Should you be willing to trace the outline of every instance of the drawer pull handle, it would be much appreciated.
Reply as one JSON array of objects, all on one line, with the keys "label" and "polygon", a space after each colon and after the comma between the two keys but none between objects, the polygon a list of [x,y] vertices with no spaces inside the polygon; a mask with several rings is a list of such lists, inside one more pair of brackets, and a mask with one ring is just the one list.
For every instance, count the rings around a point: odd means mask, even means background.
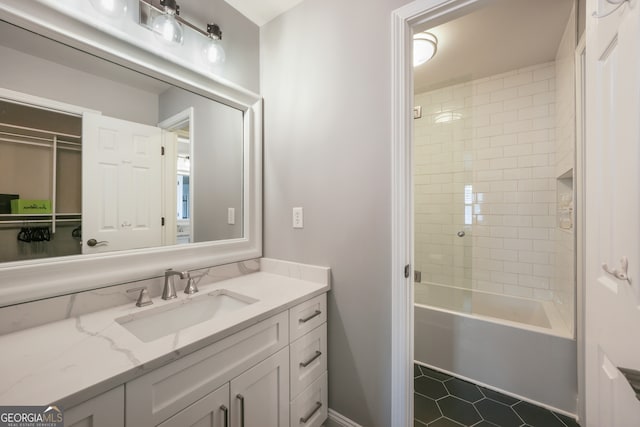
[{"label": "drawer pull handle", "polygon": [[301,323],[305,323],[318,316],[322,313],[320,310],[314,310],[316,311],[312,314],[304,318],[299,319],[300,324]]},{"label": "drawer pull handle", "polygon": [[228,408],[224,405],[220,405],[220,410],[222,410],[224,414],[224,425],[225,427],[229,427],[229,412]]},{"label": "drawer pull handle", "polygon": [[313,409],[305,416],[300,418],[300,423],[304,424],[308,422],[316,413],[322,406],[322,402],[317,401]]},{"label": "drawer pull handle", "polygon": [[240,400],[240,408],[241,412],[240,417],[240,425],[241,427],[245,427],[245,400],[243,395],[239,394],[235,397]]},{"label": "drawer pull handle", "polygon": [[310,364],[315,360],[319,358],[322,354],[322,352],[318,351],[316,351],[314,355],[311,358],[304,362],[300,362],[300,364],[299,365],[304,368],[305,367],[306,367]]}]

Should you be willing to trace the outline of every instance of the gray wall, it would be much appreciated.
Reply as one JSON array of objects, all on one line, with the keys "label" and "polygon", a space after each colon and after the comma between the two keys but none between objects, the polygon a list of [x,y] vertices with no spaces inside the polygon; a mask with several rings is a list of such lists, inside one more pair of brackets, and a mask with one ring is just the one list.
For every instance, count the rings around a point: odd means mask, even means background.
[{"label": "gray wall", "polygon": [[223,0],[180,0],[179,3],[182,16],[204,29],[209,22],[217,23],[223,31],[222,45],[226,54],[226,61],[222,66],[215,69],[215,73],[226,79],[255,92],[259,93],[259,75],[260,71],[259,60],[259,27],[245,17]]},{"label": "gray wall", "polygon": [[[198,242],[236,238],[242,237],[243,153],[243,127],[242,112],[200,96],[177,88],[171,88],[160,95],[160,107],[159,114],[161,121],[170,117],[190,107],[194,107],[194,120],[195,126],[191,125],[194,140],[191,181],[194,191],[193,223],[194,227],[193,241]],[[234,226],[227,223],[227,208],[235,208],[236,220]]]},{"label": "gray wall", "polygon": [[[391,112],[390,107],[390,30],[391,12],[409,0],[352,0],[308,0],[261,28],[261,87],[264,98],[264,250],[265,256],[332,267],[332,290],[329,294],[328,344],[329,352],[329,407],[364,426],[393,426],[391,412],[390,221],[390,131]],[[304,206],[304,229],[291,229],[293,206]]]},{"label": "gray wall", "polygon": [[2,63],[0,70],[0,87],[74,105],[97,110],[108,116],[150,125],[157,125],[158,95],[91,74],[15,50],[0,46],[0,56]]}]

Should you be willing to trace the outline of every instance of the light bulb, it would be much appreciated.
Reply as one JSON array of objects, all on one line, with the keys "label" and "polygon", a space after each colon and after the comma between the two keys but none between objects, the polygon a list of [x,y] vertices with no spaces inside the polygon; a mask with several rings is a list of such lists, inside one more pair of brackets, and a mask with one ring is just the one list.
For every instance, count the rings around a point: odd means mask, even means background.
[{"label": "light bulb", "polygon": [[414,67],[423,64],[432,58],[436,54],[438,40],[433,34],[425,32],[414,35],[413,48],[413,63]]},{"label": "light bulb", "polygon": [[168,43],[181,44],[183,43],[183,32],[182,25],[176,20],[175,15],[172,11],[168,10],[163,14],[157,15],[152,22],[152,29],[161,40]]},{"label": "light bulb", "polygon": [[102,14],[111,18],[119,18],[124,15],[127,9],[127,0],[90,0],[92,6]]},{"label": "light bulb", "polygon": [[226,55],[224,49],[221,44],[221,40],[210,37],[204,44],[203,54],[205,59],[209,64],[213,65],[222,63],[225,61]]}]

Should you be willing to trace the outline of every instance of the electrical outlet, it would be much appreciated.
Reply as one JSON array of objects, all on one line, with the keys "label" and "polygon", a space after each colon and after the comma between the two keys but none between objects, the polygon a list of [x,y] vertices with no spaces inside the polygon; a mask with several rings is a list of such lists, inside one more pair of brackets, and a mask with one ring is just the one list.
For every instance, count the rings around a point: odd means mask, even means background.
[{"label": "electrical outlet", "polygon": [[294,207],[293,210],[293,228],[303,228],[303,208],[301,207]]},{"label": "electrical outlet", "polygon": [[235,223],[235,208],[228,208],[228,225],[234,225]]}]

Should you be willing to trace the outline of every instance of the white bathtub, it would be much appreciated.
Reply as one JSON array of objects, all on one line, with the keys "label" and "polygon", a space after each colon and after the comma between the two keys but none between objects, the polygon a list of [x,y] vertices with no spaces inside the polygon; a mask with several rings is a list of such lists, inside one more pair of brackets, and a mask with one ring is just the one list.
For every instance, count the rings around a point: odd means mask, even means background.
[{"label": "white bathtub", "polygon": [[532,401],[568,414],[575,414],[577,390],[576,365],[576,343],[552,303],[548,303],[432,284],[419,284],[415,285],[415,362],[457,375],[526,400]]}]

